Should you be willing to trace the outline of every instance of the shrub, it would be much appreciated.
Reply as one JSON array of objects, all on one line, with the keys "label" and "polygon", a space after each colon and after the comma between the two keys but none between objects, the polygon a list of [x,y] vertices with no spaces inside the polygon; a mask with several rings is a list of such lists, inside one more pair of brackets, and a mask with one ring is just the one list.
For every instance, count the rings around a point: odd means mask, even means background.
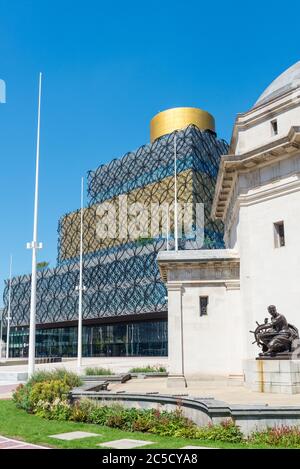
[{"label": "shrub", "polygon": [[63,369],[57,369],[52,372],[52,375],[51,380],[62,380],[71,388],[77,387],[83,384],[82,380],[81,379],[76,373],[65,370],[67,369],[61,368]]},{"label": "shrub", "polygon": [[39,401],[43,401],[47,402],[51,404],[54,400],[58,398],[60,399],[68,394],[70,390],[70,386],[66,382],[62,380],[51,380],[53,381],[38,382],[33,385],[29,393],[29,399],[31,404],[33,408],[36,406]]},{"label": "shrub", "polygon": [[243,441],[243,435],[239,427],[235,424],[233,420],[227,419],[217,425],[209,425],[205,427],[198,427],[196,434],[196,438],[203,439],[218,441],[228,442],[235,443]]},{"label": "shrub", "polygon": [[[166,411],[159,408],[153,409],[124,408],[119,402],[114,402],[109,405],[104,401],[100,402],[87,399],[78,400],[72,404],[65,398],[71,387],[65,381],[57,379],[57,380],[37,382],[29,387],[29,394],[27,386],[19,386],[14,398],[18,406],[23,406],[26,410],[31,411],[44,418],[62,420],[69,420],[103,425],[128,431],[148,432],[162,436],[212,440],[234,443],[243,441],[243,436],[240,430],[232,420],[226,420],[218,425],[210,425],[200,428],[193,422],[184,416],[180,405],[174,411]],[[288,435],[291,445],[300,440],[300,431],[296,434]],[[270,436],[256,434],[256,438],[263,438],[267,442],[271,441]]]},{"label": "shrub", "polygon": [[45,401],[39,400],[41,401],[38,401],[35,407],[35,414],[39,416],[44,418],[51,419],[51,403]]},{"label": "shrub", "polygon": [[58,420],[60,421],[69,420],[71,415],[72,409],[71,404],[67,400],[56,398],[52,403],[45,401],[41,400],[36,404],[35,409],[35,414],[39,416],[44,418]]},{"label": "shrub", "polygon": [[82,381],[78,375],[72,372],[68,371],[64,368],[58,368],[52,371],[38,371],[35,373],[33,375],[27,383],[28,387],[38,382],[41,382],[57,380],[64,380],[67,385],[71,388],[80,386],[82,383]]},{"label": "shrub", "polygon": [[175,410],[170,412],[166,411],[160,411],[159,409],[153,410],[153,417],[152,426],[149,430],[150,433],[154,433],[163,436],[173,436],[180,430],[193,428],[197,428],[195,424],[190,420],[184,416],[180,407],[177,407]]},{"label": "shrub", "polygon": [[166,368],[164,366],[158,365],[150,366],[152,365],[148,365],[144,367],[135,367],[130,369],[129,372],[134,373],[153,373],[162,372],[166,372]]},{"label": "shrub", "polygon": [[59,381],[59,385],[55,384],[57,388],[55,392],[55,385],[52,386],[51,397],[51,401],[58,397],[60,398],[62,394],[68,393],[72,387],[78,386],[83,383],[76,374],[63,369],[57,369],[53,371],[39,371],[35,373],[25,385],[19,385],[13,395],[13,399],[18,407],[23,409],[28,412],[34,412],[34,408],[39,400],[46,400],[48,396],[42,397],[39,393],[41,389],[47,394],[48,385],[44,389],[43,385],[40,389],[39,385],[35,388],[37,384],[41,385],[43,383],[51,383]]},{"label": "shrub", "polygon": [[258,432],[255,432],[249,437],[248,442],[254,444],[263,444],[275,447],[294,448],[300,447],[300,427],[278,426],[273,428],[269,428],[266,430]]},{"label": "shrub", "polygon": [[115,402],[109,406],[105,404],[101,403],[96,404],[91,415],[91,419],[92,423],[98,423],[109,426],[119,428],[123,427],[126,423],[126,417],[125,419],[126,410],[119,403]]},{"label": "shrub", "polygon": [[146,413],[142,414],[144,415],[139,415],[136,420],[133,421],[131,426],[131,430],[133,431],[144,432],[150,432],[151,429],[153,425],[153,421],[152,414]]},{"label": "shrub", "polygon": [[117,428],[129,431],[149,432],[163,436],[177,436],[176,432],[181,435],[180,431],[188,437],[191,438],[196,436],[197,426],[183,415],[180,408],[170,412],[151,409],[147,409],[125,408],[120,404],[116,402],[109,405],[85,399],[73,403],[70,419],[76,421],[85,422]]},{"label": "shrub", "polygon": [[12,396],[15,403],[18,408],[21,408],[28,412],[32,412],[32,407],[29,396],[31,388],[26,385],[22,384],[20,384],[16,389]]},{"label": "shrub", "polygon": [[101,367],[89,367],[85,369],[85,375],[89,376],[102,375],[113,375],[113,373],[110,369],[106,369]]},{"label": "shrub", "polygon": [[88,399],[80,399],[82,400],[75,401],[73,405],[72,406],[71,412],[70,419],[71,420],[79,422],[88,422],[93,423],[91,419],[91,416],[95,406],[94,402]]}]

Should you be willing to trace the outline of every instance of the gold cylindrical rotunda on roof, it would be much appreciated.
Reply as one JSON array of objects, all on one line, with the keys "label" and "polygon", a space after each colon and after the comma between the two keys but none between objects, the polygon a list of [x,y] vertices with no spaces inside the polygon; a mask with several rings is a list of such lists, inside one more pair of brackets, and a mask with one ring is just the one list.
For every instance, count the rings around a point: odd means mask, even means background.
[{"label": "gold cylindrical rotunda on roof", "polygon": [[214,117],[208,112],[198,108],[190,107],[176,107],[178,108],[173,108],[160,112],[153,117],[150,123],[150,135],[151,143],[158,138],[162,136],[170,133],[176,130],[179,130],[184,128],[191,124],[196,126],[201,130],[208,130],[215,131],[215,124]]}]

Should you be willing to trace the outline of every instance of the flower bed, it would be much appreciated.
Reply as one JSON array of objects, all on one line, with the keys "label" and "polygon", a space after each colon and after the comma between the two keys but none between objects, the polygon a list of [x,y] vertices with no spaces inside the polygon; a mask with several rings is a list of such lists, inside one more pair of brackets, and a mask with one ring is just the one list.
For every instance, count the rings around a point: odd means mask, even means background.
[{"label": "flower bed", "polygon": [[119,403],[108,404],[104,402],[86,399],[82,399],[72,402],[69,398],[70,392],[73,387],[81,384],[80,380],[77,375],[61,370],[50,373],[36,373],[26,385],[20,385],[14,393],[13,398],[17,406],[29,412],[50,420],[61,420],[102,425],[132,432],[146,432],[162,436],[187,438],[235,443],[239,443],[279,447],[295,448],[300,447],[300,428],[283,426],[254,433],[245,439],[239,428],[232,419],[227,419],[217,425],[208,425],[204,427],[199,427],[183,415],[180,405],[173,411],[165,411],[160,408],[154,409],[141,409],[124,407]]},{"label": "flower bed", "polygon": [[166,369],[164,366],[160,365],[156,365],[150,366],[152,365],[146,365],[148,366],[140,367],[135,367],[130,369],[129,372],[129,373],[140,374],[149,373],[153,374],[162,373],[166,373]]},{"label": "flower bed", "polygon": [[85,370],[85,375],[88,376],[110,376],[115,374],[109,369],[108,369],[101,367],[87,367]]}]

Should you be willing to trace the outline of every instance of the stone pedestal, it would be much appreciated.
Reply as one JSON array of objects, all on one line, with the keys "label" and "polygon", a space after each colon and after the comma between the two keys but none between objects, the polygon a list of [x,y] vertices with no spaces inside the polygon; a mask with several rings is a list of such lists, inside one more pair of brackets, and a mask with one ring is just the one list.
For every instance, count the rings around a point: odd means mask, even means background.
[{"label": "stone pedestal", "polygon": [[243,361],[243,366],[245,378],[245,386],[255,392],[293,394],[300,393],[300,360],[291,360],[269,359],[263,360],[249,359]]}]

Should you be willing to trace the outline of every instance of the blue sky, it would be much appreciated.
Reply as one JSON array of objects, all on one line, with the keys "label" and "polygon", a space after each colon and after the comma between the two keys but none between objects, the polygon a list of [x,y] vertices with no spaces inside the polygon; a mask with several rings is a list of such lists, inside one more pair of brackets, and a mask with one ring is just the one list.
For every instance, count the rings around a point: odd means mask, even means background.
[{"label": "blue sky", "polygon": [[299,16],[299,2],[289,2],[287,9],[277,2],[252,1],[251,5],[241,2],[163,1],[139,2],[130,0],[122,2],[51,0],[0,0],[0,78],[5,80],[7,88],[7,104],[0,104],[0,199],[2,220],[0,234],[0,286],[8,275],[10,252],[14,257],[14,274],[29,273],[31,266],[31,252],[25,249],[25,243],[32,240],[32,227],[38,75],[41,70],[44,74],[42,107],[39,239],[45,244],[38,260],[49,260],[54,267],[56,261],[57,223],[61,215],[78,207],[80,202],[80,179],[87,171],[149,141],[149,123],[152,116],[159,111],[173,106],[196,106],[207,110],[215,116],[218,135],[229,140],[236,113],[247,110],[271,81],[286,68],[300,59],[299,32],[296,23],[291,20]]}]

